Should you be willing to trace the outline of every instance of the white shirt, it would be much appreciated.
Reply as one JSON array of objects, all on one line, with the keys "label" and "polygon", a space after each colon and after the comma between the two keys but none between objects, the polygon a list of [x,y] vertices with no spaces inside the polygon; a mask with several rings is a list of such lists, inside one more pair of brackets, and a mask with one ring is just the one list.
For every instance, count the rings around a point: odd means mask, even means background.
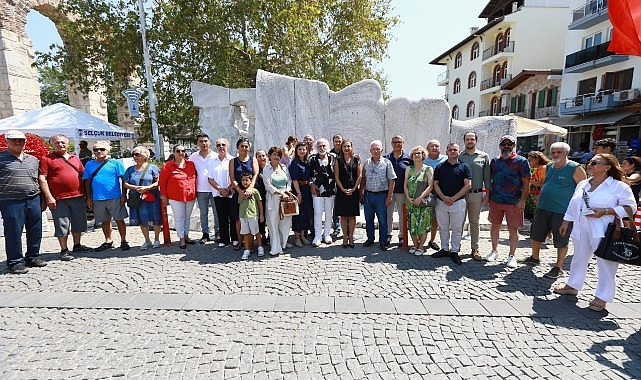
[{"label": "white shirt", "polygon": [[196,192],[212,192],[213,189],[210,185],[208,181],[209,171],[209,164],[212,159],[216,157],[216,155],[212,150],[204,159],[201,155],[199,151],[189,156],[188,160],[194,163],[197,173]]},{"label": "white shirt", "polygon": [[[229,163],[234,157],[228,154],[222,161],[217,155],[211,158],[209,162],[208,169],[208,178],[213,179],[220,188],[225,188],[230,185],[229,168]],[[212,187],[211,188],[211,190],[213,197],[220,196],[220,192]]]}]

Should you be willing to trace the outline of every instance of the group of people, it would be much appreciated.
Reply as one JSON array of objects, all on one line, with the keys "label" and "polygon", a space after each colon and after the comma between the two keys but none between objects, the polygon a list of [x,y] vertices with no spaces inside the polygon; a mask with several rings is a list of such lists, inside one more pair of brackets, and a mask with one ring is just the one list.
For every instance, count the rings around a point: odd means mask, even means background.
[{"label": "group of people", "polygon": [[[406,206],[406,218],[411,242],[410,253],[421,255],[433,248],[432,258],[448,257],[461,266],[461,243],[466,216],[469,222],[472,260],[492,262],[499,257],[498,243],[501,226],[505,218],[510,239],[506,267],[517,267],[518,229],[523,226],[525,202],[533,189],[537,206],[531,229],[532,254],[519,262],[539,266],[541,245],[550,234],[557,253],[556,265],[544,276],[560,278],[571,235],[575,249],[568,281],[553,288],[556,293],[575,294],[583,287],[589,262],[610,221],[627,216],[626,208],[636,208],[641,180],[641,158],[626,158],[622,165],[598,143],[587,167],[590,179],[581,165],[568,159],[570,147],[561,141],[550,146],[551,161],[539,152],[530,152],[527,159],[515,153],[516,137],[508,135],[499,138],[500,155],[492,158],[476,148],[478,137],[474,131],[462,135],[463,149],[456,142],[448,143],[442,155],[440,142],[433,139],[406,152],[402,135],[391,138],[392,151],[384,155],[381,140],[371,141],[368,158],[356,154],[351,141],[338,134],[330,141],[306,135],[301,143],[292,135],[284,148],[258,149],[252,157],[250,140],[242,136],[236,143],[237,157],[228,154],[229,142],[221,137],[212,142],[207,134],[197,135],[198,150],[187,159],[185,146],[174,145],[171,159],[160,168],[149,162],[149,150],[141,146],[133,149],[134,164],[125,170],[120,161],[109,159],[110,143],[99,140],[92,145],[93,159],[83,164],[79,157],[67,151],[69,140],[61,134],[50,137],[53,152],[39,161],[24,151],[25,135],[15,130],[5,134],[8,149],[0,154],[0,209],[4,220],[9,271],[24,274],[28,268],[47,265],[38,257],[41,237],[41,210],[51,209],[62,260],[73,260],[73,252],[102,251],[113,248],[111,220],[116,221],[121,250],[128,250],[126,218],[131,226],[139,226],[145,240],[140,249],[160,246],[161,217],[160,202],[171,207],[180,248],[197,243],[188,236],[192,210],[198,203],[202,234],[200,243],[216,240],[219,247],[231,246],[242,251],[241,259],[248,259],[255,247],[259,257],[265,254],[264,244],[270,247],[269,253],[275,256],[294,246],[331,244],[342,232],[342,248],[355,248],[354,229],[362,204],[366,225],[365,248],[376,243],[375,219],[378,223],[378,245],[383,252],[391,248],[393,214]],[[602,310],[614,298],[616,263],[598,259],[599,279],[591,309]],[[93,250],[81,244],[81,234],[87,230],[86,208],[92,208],[96,222],[101,224],[105,241]],[[479,217],[484,204],[488,205],[492,251],[482,256],[479,250]],[[27,253],[22,255],[20,232],[27,227]],[[283,211],[285,202],[298,204],[296,216]],[[208,223],[211,208],[215,221],[212,232]],[[74,241],[71,250],[66,243],[70,233]],[[287,241],[293,229],[293,246]],[[402,226],[397,238],[402,244]],[[434,241],[439,231],[440,245]]]}]

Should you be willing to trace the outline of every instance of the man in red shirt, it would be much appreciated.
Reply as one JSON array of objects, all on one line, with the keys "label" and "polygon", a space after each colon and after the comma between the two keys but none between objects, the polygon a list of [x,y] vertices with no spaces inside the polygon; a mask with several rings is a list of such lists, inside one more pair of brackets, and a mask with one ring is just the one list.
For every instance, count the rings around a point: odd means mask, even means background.
[{"label": "man in red shirt", "polygon": [[72,154],[67,151],[69,141],[65,135],[58,134],[51,137],[49,141],[53,148],[54,152],[42,158],[39,165],[39,182],[44,202],[51,211],[55,228],[55,233],[60,245],[61,260],[68,261],[73,259],[67,245],[68,236],[70,232],[74,241],[73,252],[86,252],[92,250],[80,243],[81,233],[87,231],[87,225],[84,186],[82,178],[84,168],[78,156]]}]

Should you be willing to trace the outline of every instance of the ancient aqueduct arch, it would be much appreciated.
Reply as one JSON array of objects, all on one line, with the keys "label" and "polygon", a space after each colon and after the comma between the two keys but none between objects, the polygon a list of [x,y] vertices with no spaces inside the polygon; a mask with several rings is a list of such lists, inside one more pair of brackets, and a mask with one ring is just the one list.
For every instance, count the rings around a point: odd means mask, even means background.
[{"label": "ancient aqueduct arch", "polygon": [[[31,41],[27,35],[25,27],[27,15],[31,9],[36,10],[56,24],[67,17],[56,9],[60,0],[0,0],[1,9],[0,18],[0,119],[23,113],[41,107],[41,102],[37,71],[32,65],[35,56]],[[107,105],[104,95],[100,92],[81,93],[68,88],[70,105],[98,117],[107,120]],[[66,43],[65,36],[61,34],[62,41]]]}]

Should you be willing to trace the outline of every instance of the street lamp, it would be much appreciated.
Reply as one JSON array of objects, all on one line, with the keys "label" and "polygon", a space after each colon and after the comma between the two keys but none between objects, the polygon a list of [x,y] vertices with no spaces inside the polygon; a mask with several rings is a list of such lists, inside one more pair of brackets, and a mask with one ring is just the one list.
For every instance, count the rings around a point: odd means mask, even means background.
[{"label": "street lamp", "polygon": [[146,38],[146,29],[145,14],[143,0],[138,0],[139,15],[140,23],[140,28],[142,39],[146,81],[149,98],[149,113],[152,129],[152,134],[156,149],[157,156],[164,160],[165,156],[164,151],[164,145],[159,136],[158,127],[156,116],[156,106],[157,100],[153,88],[153,80],[151,70],[150,60]]}]

